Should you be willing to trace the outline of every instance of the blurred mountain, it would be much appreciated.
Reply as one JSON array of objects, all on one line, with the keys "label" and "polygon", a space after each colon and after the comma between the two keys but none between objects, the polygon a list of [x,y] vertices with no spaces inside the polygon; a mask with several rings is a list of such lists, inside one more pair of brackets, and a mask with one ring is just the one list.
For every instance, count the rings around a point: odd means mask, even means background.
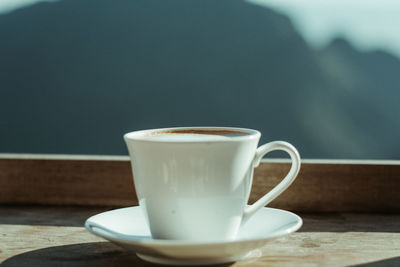
[{"label": "blurred mountain", "polygon": [[400,133],[400,93],[398,84],[400,80],[400,59],[383,51],[359,52],[343,38],[337,38],[327,47],[317,53],[320,69],[326,73],[329,84],[322,93],[312,92],[316,101],[320,102],[319,106],[325,108],[321,109],[319,124],[324,125],[329,135],[335,134],[332,138],[331,146],[343,140],[347,140],[347,147],[353,149],[352,154],[364,158],[400,158],[400,146],[396,140]]},{"label": "blurred mountain", "polygon": [[268,9],[238,0],[115,0],[65,0],[52,3],[42,3],[0,16],[0,152],[114,154],[127,154],[122,139],[123,133],[137,129],[179,126],[212,125],[258,128],[263,134],[262,142],[278,139],[288,140],[298,147],[303,157],[314,158],[399,158],[400,144],[396,144],[400,131],[400,125],[398,121],[400,92],[397,88],[399,83],[400,60],[384,52],[361,53],[343,39],[334,40],[328,47],[318,51],[311,49],[296,31],[289,19]]}]

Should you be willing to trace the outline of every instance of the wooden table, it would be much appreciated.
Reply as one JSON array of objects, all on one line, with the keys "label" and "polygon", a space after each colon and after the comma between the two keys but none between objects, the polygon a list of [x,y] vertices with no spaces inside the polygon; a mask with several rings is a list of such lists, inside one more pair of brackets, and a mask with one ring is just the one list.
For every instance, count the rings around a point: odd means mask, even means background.
[{"label": "wooden table", "polygon": [[[255,251],[251,254],[251,258],[233,263],[225,266],[348,266],[352,265],[371,266],[400,266],[400,215],[391,215],[344,213],[325,213],[323,214],[300,214],[304,220],[304,224],[300,231],[286,237],[278,239]],[[152,264],[142,261],[134,254],[127,252],[115,245],[91,234],[83,226],[84,221],[90,216],[106,210],[101,208],[24,206],[1,206],[0,211],[0,260],[2,267],[17,266],[152,266]]]},{"label": "wooden table", "polygon": [[[129,159],[125,157],[26,155],[0,154],[0,267],[14,266],[152,266],[152,264],[144,262],[135,255],[89,233],[83,226],[84,221],[90,216],[109,209],[103,207],[120,207],[137,205],[130,167]],[[269,243],[265,246],[253,252],[248,259],[227,265],[242,266],[400,266],[400,161],[320,161],[304,160],[299,176],[291,187],[268,206],[293,211],[304,219],[304,224],[300,231]],[[277,184],[290,167],[286,160],[281,161],[264,161],[255,172],[250,202],[254,201]]]}]

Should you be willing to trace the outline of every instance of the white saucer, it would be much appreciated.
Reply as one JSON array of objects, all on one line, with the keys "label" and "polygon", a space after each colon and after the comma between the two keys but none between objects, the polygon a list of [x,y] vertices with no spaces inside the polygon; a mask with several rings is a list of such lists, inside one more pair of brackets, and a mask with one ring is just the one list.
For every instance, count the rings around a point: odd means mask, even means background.
[{"label": "white saucer", "polygon": [[216,264],[236,261],[244,258],[249,255],[251,251],[264,245],[272,239],[286,235],[296,231],[302,226],[302,219],[298,216],[290,212],[282,210],[269,208],[263,208],[250,218],[246,224],[242,226],[237,237],[233,241],[201,242],[152,239],[147,223],[140,207],[129,207],[105,212],[91,217],[86,221],[85,226],[91,233],[102,237],[136,253],[142,259],[153,263],[173,265],[197,265]]}]

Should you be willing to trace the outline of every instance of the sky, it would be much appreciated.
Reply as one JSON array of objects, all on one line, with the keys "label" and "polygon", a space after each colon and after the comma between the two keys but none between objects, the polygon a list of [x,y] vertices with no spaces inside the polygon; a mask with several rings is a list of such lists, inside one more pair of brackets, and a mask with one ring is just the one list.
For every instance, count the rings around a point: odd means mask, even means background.
[{"label": "sky", "polygon": [[297,29],[308,42],[315,47],[320,47],[325,45],[338,36],[348,39],[354,46],[363,51],[382,49],[392,53],[400,57],[400,1],[396,0],[246,0],[249,2],[269,7],[278,12],[289,16]]},{"label": "sky", "polygon": [[[338,36],[348,39],[354,46],[363,51],[382,49],[392,53],[400,57],[400,1],[396,0],[246,0],[249,2],[271,8],[278,12],[289,16],[297,29],[308,43],[315,47],[320,47],[325,45]],[[19,8],[39,2],[46,1],[50,2],[55,0],[0,0],[0,14],[7,13]]]},{"label": "sky", "polygon": [[57,1],[55,0],[0,0],[0,14],[7,13],[22,7],[27,6],[34,4],[38,2],[48,2]]}]

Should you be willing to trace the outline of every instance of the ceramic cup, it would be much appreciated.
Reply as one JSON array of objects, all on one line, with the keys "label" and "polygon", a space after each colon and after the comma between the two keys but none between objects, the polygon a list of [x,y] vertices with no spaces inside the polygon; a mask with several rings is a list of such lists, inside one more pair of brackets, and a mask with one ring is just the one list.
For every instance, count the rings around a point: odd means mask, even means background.
[{"label": "ceramic cup", "polygon": [[[284,191],[295,180],[300,168],[300,157],[298,152],[291,144],[281,141],[276,141],[265,144],[257,148],[261,134],[257,130],[238,128],[216,127],[182,127],[136,131],[124,135],[131,160],[135,187],[138,199],[148,223],[153,238],[158,239],[186,240],[195,241],[224,241],[234,239],[241,225],[258,210],[269,203]],[[258,166],[260,161],[264,155],[273,150],[283,150],[290,155],[292,163],[290,171],[278,185],[252,205],[248,206],[247,203],[250,193],[254,168]]]}]

